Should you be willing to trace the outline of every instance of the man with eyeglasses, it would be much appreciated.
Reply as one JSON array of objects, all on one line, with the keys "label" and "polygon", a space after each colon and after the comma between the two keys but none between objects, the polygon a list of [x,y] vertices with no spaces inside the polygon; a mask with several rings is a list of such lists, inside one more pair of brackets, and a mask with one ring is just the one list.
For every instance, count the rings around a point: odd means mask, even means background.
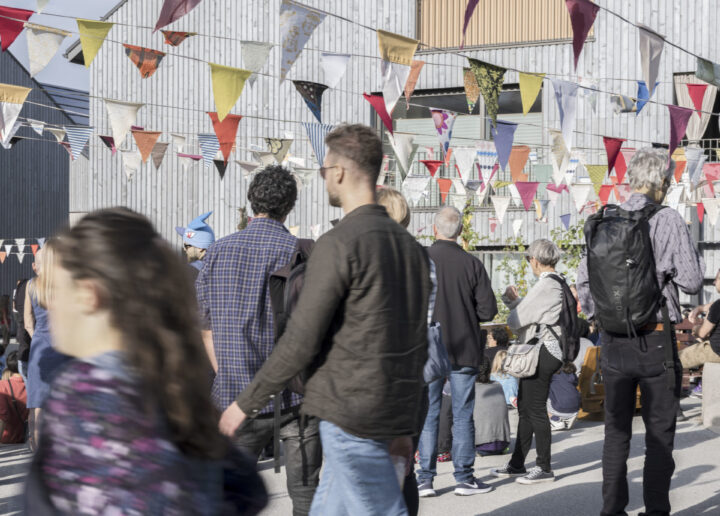
[{"label": "man with eyeglasses", "polygon": [[211,226],[206,223],[207,219],[214,213],[212,211],[201,215],[192,220],[186,227],[175,227],[176,231],[183,239],[183,245],[190,267],[189,267],[192,280],[195,281],[204,264],[204,259],[208,249],[215,241],[215,236]]}]

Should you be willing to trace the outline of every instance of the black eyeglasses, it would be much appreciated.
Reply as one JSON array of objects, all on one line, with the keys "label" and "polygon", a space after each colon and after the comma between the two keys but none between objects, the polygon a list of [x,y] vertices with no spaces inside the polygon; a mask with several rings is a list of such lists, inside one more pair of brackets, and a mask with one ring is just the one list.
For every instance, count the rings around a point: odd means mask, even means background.
[{"label": "black eyeglasses", "polygon": [[325,179],[326,172],[334,168],[338,168],[340,166],[338,165],[331,165],[333,166],[324,167],[320,167],[319,170],[320,174],[323,179]]},{"label": "black eyeglasses", "polygon": [[188,248],[194,247],[192,245],[185,243],[187,244],[183,244],[185,245],[183,246],[185,250],[190,249]]}]

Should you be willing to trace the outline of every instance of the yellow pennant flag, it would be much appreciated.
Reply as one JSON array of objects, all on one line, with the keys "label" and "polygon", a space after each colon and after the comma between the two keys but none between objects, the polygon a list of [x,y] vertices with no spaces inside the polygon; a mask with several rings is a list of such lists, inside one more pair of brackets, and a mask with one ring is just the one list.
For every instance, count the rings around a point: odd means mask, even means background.
[{"label": "yellow pennant flag", "polygon": [[230,111],[243,91],[246,80],[251,76],[252,71],[210,63],[212,83],[214,97],[218,119],[221,122]]},{"label": "yellow pennant flag", "polygon": [[526,115],[529,111],[534,103],[540,91],[545,74],[530,74],[519,72],[519,83],[523,110],[523,114]]},{"label": "yellow pennant flag", "polygon": [[89,68],[90,65],[96,56],[114,23],[83,19],[77,19],[78,31],[80,36],[80,40],[84,58],[85,66]]},{"label": "yellow pennant flag", "polygon": [[379,48],[382,59],[388,61],[408,66],[412,64],[412,59],[420,41],[414,39],[381,30],[377,30]]},{"label": "yellow pennant flag", "polygon": [[492,185],[495,190],[508,186],[512,184],[512,182],[503,181],[497,180]]},{"label": "yellow pennant flag", "polygon": [[608,169],[608,165],[584,165],[587,171],[593,185],[596,195],[598,194],[600,190]]}]

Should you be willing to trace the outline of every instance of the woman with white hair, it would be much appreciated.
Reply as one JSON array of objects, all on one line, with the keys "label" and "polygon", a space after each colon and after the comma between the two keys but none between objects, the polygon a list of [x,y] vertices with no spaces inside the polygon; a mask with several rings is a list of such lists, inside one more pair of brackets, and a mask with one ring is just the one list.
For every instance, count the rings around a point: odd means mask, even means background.
[{"label": "woman with white hair", "polygon": [[[563,354],[559,343],[550,328],[558,322],[563,303],[563,292],[561,284],[549,276],[556,273],[554,269],[562,254],[554,243],[546,239],[537,239],[529,246],[526,257],[533,272],[540,279],[528,292],[525,298],[520,298],[516,286],[507,287],[502,299],[511,311],[506,323],[518,337],[518,343],[533,343],[541,347],[535,375],[519,380],[518,408],[519,419],[514,452],[509,463],[502,467],[491,470],[491,474],[500,477],[519,477],[516,482],[526,484],[553,481],[554,477],[550,464],[551,429],[546,406],[552,376],[561,367]],[[537,456],[535,467],[526,471],[525,460],[532,444],[533,433],[535,435]]]}]

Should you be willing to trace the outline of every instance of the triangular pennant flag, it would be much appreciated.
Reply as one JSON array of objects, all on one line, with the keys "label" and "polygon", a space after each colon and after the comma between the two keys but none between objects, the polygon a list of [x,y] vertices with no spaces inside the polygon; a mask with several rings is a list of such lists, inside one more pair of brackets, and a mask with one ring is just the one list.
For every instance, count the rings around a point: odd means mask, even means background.
[{"label": "triangular pennant flag", "polygon": [[639,48],[641,59],[642,74],[646,85],[653,88],[649,92],[649,99],[653,95],[657,79],[660,61],[664,45],[664,37],[660,35],[650,28],[643,25],[637,25],[639,36]]},{"label": "triangular pennant flag", "polygon": [[453,147],[453,153],[457,167],[459,168],[460,176],[466,179],[470,179],[470,178],[477,154],[477,151],[475,147]]},{"label": "triangular pennant flag", "polygon": [[615,187],[615,195],[618,203],[622,204],[628,200],[632,192],[631,188],[629,184],[616,184]]},{"label": "triangular pennant flag", "polygon": [[627,148],[625,149],[621,149],[621,153],[615,164],[615,172],[619,183],[623,183],[627,168],[631,161],[636,151],[634,148]]},{"label": "triangular pennant flag", "polygon": [[261,163],[261,166],[265,167],[270,166],[274,164],[276,160],[272,152],[260,151],[253,151],[253,155],[255,159]]},{"label": "triangular pennant flag", "polygon": [[452,147],[451,149],[450,147],[445,154],[444,157],[444,164],[447,166],[449,166],[450,161],[453,151]]},{"label": "triangular pennant flag", "polygon": [[570,153],[566,145],[561,132],[550,128],[549,132],[552,139],[551,156],[551,161],[553,168],[553,180],[556,184],[560,184],[564,179],[570,160]]},{"label": "triangular pennant flag", "polygon": [[466,206],[468,199],[465,194],[456,194],[452,193],[448,195],[448,200],[447,205],[452,206],[462,212]]},{"label": "triangular pennant flag", "polygon": [[142,158],[139,152],[135,151],[126,150],[122,150],[121,153],[124,169],[128,180],[132,179],[134,175],[139,169],[142,162]]},{"label": "triangular pennant flag", "polygon": [[693,84],[687,83],[688,92],[691,99],[698,115],[698,116],[702,117],[702,105],[704,96],[708,85],[706,84]]},{"label": "triangular pennant flag", "polygon": [[602,184],[606,176],[607,170],[608,172],[608,167],[604,165],[585,165],[585,169],[586,169],[593,185],[596,195],[598,195]]},{"label": "triangular pennant flag", "polygon": [[280,164],[284,161],[286,156],[293,141],[293,139],[265,138],[265,141],[268,146],[269,150],[272,154],[278,164]]},{"label": "triangular pennant flag", "polygon": [[7,50],[24,28],[24,24],[34,13],[33,11],[3,6],[0,6],[0,47],[3,52]]},{"label": "triangular pennant flag", "polygon": [[328,88],[328,86],[317,83],[305,81],[300,81],[292,80],[293,84],[302,97],[308,107],[317,120],[322,123],[321,105],[323,92]]},{"label": "triangular pennant flag", "polygon": [[570,17],[573,33],[574,68],[577,69],[578,60],[583,48],[584,43],[599,11],[599,6],[588,0],[566,0],[566,4]]},{"label": "triangular pennant flag", "polygon": [[512,221],[513,232],[516,238],[520,235],[520,231],[522,227],[523,223],[523,219],[516,219]]},{"label": "triangular pennant flag", "polygon": [[471,179],[469,180],[464,180],[465,182],[465,187],[469,190],[476,192],[483,184],[482,180],[476,179]]},{"label": "triangular pennant flag", "polygon": [[114,24],[109,22],[81,19],[76,19],[85,66],[88,68],[96,56],[109,32]]},{"label": "triangular pennant flag", "polygon": [[256,81],[256,76],[264,67],[268,59],[269,54],[274,45],[272,43],[252,41],[241,41],[241,49],[244,69],[254,73],[248,78],[248,82],[252,85]]},{"label": "triangular pennant flag", "polygon": [[324,80],[327,84],[329,88],[335,88],[345,73],[351,54],[332,53],[328,52],[321,52],[320,64],[324,74]]},{"label": "triangular pennant flag", "polygon": [[486,111],[491,120],[496,126],[497,114],[499,107],[498,101],[503,82],[506,69],[495,65],[470,58],[468,58],[471,69],[475,75],[480,91],[483,96],[486,106]]},{"label": "triangular pennant flag", "polygon": [[64,129],[56,128],[48,128],[47,131],[54,135],[58,143],[62,143],[65,138],[66,134],[65,130]]},{"label": "triangular pennant flag", "polygon": [[447,157],[450,141],[452,136],[452,132],[457,113],[445,110],[437,109],[430,109],[433,120],[443,152],[443,156]]},{"label": "triangular pennant flag", "polygon": [[99,135],[99,137],[103,143],[107,148],[111,150],[111,154],[114,156],[117,150],[116,145],[115,147],[113,136]]},{"label": "triangular pennant flag", "polygon": [[461,178],[452,178],[451,180],[456,193],[465,196],[467,195],[467,192],[464,186],[463,182]]},{"label": "triangular pennant flag", "polygon": [[498,219],[495,217],[491,217],[487,220],[489,220],[491,233],[493,233],[494,234],[497,228],[498,223]]},{"label": "triangular pennant flag", "polygon": [[241,94],[244,88],[245,82],[250,76],[252,71],[209,63],[211,71],[213,94],[218,115],[218,118],[221,122],[227,116]]},{"label": "triangular pennant flag", "polygon": [[562,214],[564,215],[560,215],[560,218],[562,223],[566,230],[568,230],[569,226],[570,218],[571,218],[571,214]]},{"label": "triangular pennant flag", "polygon": [[0,132],[2,136],[0,143],[4,149],[8,149],[12,148],[12,146],[22,138],[15,136],[15,135],[22,125],[20,121],[16,121],[8,132],[7,127]]},{"label": "triangular pennant flag", "polygon": [[163,161],[166,152],[168,147],[169,147],[169,143],[165,143],[157,142],[151,152],[151,156],[153,160],[153,163],[157,171],[159,169]]},{"label": "triangular pennant flag", "polygon": [[500,120],[498,120],[496,126],[497,127],[491,127],[491,133],[495,146],[498,161],[503,171],[505,171],[511,154],[514,135],[518,125],[514,123]]},{"label": "triangular pennant flag", "polygon": [[403,92],[411,69],[412,58],[420,41],[378,29],[377,34],[381,60],[382,91],[387,113],[392,113],[398,99]]},{"label": "triangular pennant flag", "polygon": [[524,168],[528,160],[531,148],[522,144],[521,146],[513,146],[510,155],[509,162],[512,181],[515,183],[527,181],[528,175],[523,173]]},{"label": "triangular pennant flag", "polygon": [[26,99],[31,89],[19,86],[7,84],[0,84],[0,140],[4,142],[9,141],[12,136],[17,129],[13,130],[19,114]]},{"label": "triangular pennant flag", "polygon": [[28,121],[30,125],[34,132],[35,132],[39,135],[42,136],[45,127],[45,123],[41,121],[39,121],[28,119]]},{"label": "triangular pennant flag", "polygon": [[6,258],[7,254],[8,253],[2,252],[0,252],[0,264],[3,264]]},{"label": "triangular pennant flag", "polygon": [[685,152],[687,163],[686,167],[691,184],[694,188],[701,179],[702,171],[706,158],[702,148],[695,147],[686,147]]},{"label": "triangular pennant flag", "polygon": [[588,201],[589,198],[594,189],[593,184],[584,184],[574,184],[570,185],[571,192],[577,211],[580,212]]},{"label": "triangular pennant flag", "polygon": [[30,245],[32,252],[33,256],[35,256],[38,250],[38,245],[36,244],[32,244]]},{"label": "triangular pennant flag", "polygon": [[501,196],[491,196],[491,201],[494,207],[497,218],[500,224],[502,224],[508,207],[511,201],[511,197]]},{"label": "triangular pennant flag", "polygon": [[153,32],[172,23],[184,16],[197,6],[202,0],[164,0],[163,6]]},{"label": "triangular pennant flag", "polygon": [[418,147],[417,145],[413,145],[414,136],[407,134],[399,134],[393,135],[388,132],[387,134],[395,155],[403,177],[409,173],[412,159]]},{"label": "triangular pennant flag", "polygon": [[[648,101],[650,97],[650,93],[646,84],[645,81],[637,81],[638,85],[638,89],[636,107],[636,115],[640,115],[639,114],[644,106]],[[656,87],[659,83],[657,81],[655,85]]]},{"label": "triangular pennant flag", "polygon": [[227,162],[222,159],[216,159],[212,161],[215,165],[220,176],[220,179],[223,180],[227,167]]},{"label": "triangular pennant flag", "polygon": [[384,100],[382,95],[371,95],[363,92],[363,97],[371,104],[377,113],[383,123],[389,132],[393,134],[393,127],[392,120],[391,116],[387,112]]},{"label": "triangular pennant flag", "polygon": [[28,23],[25,24],[26,30],[30,76],[33,77],[43,70],[54,56],[63,40],[71,33],[59,29]]},{"label": "triangular pennant flag", "polygon": [[[252,176],[262,165],[256,162],[251,162],[236,160],[235,162],[242,168],[243,176],[248,177]],[[295,169],[296,173],[299,169]],[[314,170],[316,173],[316,169],[311,169]]]},{"label": "triangular pennant flag", "polygon": [[607,155],[608,167],[608,173],[612,173],[618,156],[623,143],[627,140],[619,138],[607,137],[603,136],[603,140]]},{"label": "triangular pennant flag", "polygon": [[628,113],[636,111],[637,107],[633,99],[627,96],[621,95],[611,95],[610,100],[615,114]]},{"label": "triangular pennant flag", "polygon": [[536,213],[536,220],[541,221],[546,221],[546,217],[547,209],[549,205],[550,201],[548,200],[543,200],[535,199],[534,202]]},{"label": "triangular pennant flag", "polygon": [[568,151],[571,151],[574,143],[574,132],[576,120],[577,94],[578,84],[561,80],[551,79],[555,92],[555,96],[559,110],[561,127],[561,131]]},{"label": "triangular pennant flag", "polygon": [[441,204],[445,204],[446,199],[452,185],[452,180],[448,178],[437,178],[437,180],[439,187],[441,198]]},{"label": "triangular pennant flag", "polygon": [[707,214],[709,223],[714,227],[717,222],[720,211],[720,204],[719,206],[720,199],[714,198],[703,198],[702,203]]},{"label": "triangular pennant flag", "polygon": [[26,253],[17,253],[16,255],[18,259],[18,262],[21,263],[23,262],[24,257]]},{"label": "triangular pennant flag", "polygon": [[464,72],[463,76],[465,93],[468,106],[468,112],[472,113],[480,95],[480,91],[478,83],[474,73],[470,68],[463,68]]},{"label": "triangular pennant flag", "polygon": [[427,188],[431,178],[428,176],[416,176],[408,175],[402,183],[402,193],[413,207],[424,197],[426,196]]},{"label": "triangular pennant flag", "polygon": [[383,60],[381,63],[382,91],[383,97],[385,103],[386,111],[391,114],[398,100],[403,92],[411,70],[410,65],[405,65]]},{"label": "triangular pennant flag", "polygon": [[212,166],[216,156],[221,147],[218,139],[215,134],[205,133],[200,133],[197,135],[198,141],[201,151],[203,161],[206,167]]},{"label": "triangular pennant flag", "polygon": [[162,133],[158,131],[141,131],[133,130],[132,133],[142,158],[143,163],[146,163],[154,147]]},{"label": "triangular pennant flag", "polygon": [[[687,163],[685,156],[684,149],[680,148],[674,152],[672,157],[676,164],[674,175],[675,183],[680,184],[681,182],[683,173],[684,173]],[[682,151],[682,156],[677,156],[678,151]]]},{"label": "triangular pennant flag", "polygon": [[36,239],[40,248],[44,247],[46,238],[38,238]]},{"label": "triangular pennant flag", "polygon": [[288,227],[288,232],[293,236],[297,237],[299,233],[300,229],[300,226],[298,225],[294,226],[292,226]]},{"label": "triangular pennant flag", "polygon": [[240,115],[228,114],[224,120],[220,121],[216,112],[207,112],[212,122],[215,133],[220,146],[220,150],[224,158],[225,163],[227,163],[235,142],[239,123],[242,118]]},{"label": "triangular pennant flag", "polygon": [[93,131],[92,127],[69,126],[65,126],[65,129],[71,149],[71,154],[73,159],[77,159],[88,141]]},{"label": "triangular pennant flag", "polygon": [[670,116],[670,132],[669,153],[668,158],[672,154],[679,144],[682,139],[685,135],[688,122],[694,111],[690,109],[672,105],[667,105]]},{"label": "triangular pennant flag", "polygon": [[666,195],[665,199],[665,203],[669,206],[675,210],[677,210],[680,200],[685,188],[684,186],[675,185],[670,188]]},{"label": "triangular pennant flag", "polygon": [[316,240],[320,237],[322,228],[321,224],[310,225],[311,234],[312,238]]},{"label": "triangular pennant flag", "polygon": [[137,103],[133,103],[108,99],[104,99],[109,118],[114,141],[117,148],[121,147],[125,139],[127,133],[131,128],[135,122],[138,110],[145,104]]},{"label": "triangular pennant flag", "polygon": [[[509,181],[503,181],[497,180],[492,185],[495,190],[498,190],[502,188],[507,187],[513,186],[513,183]],[[519,194],[518,192],[516,196],[518,200],[518,202],[522,202],[521,201],[519,197]],[[515,189],[514,192],[517,192],[517,189]],[[511,188],[511,193],[513,193],[513,191]]]},{"label": "triangular pennant flag", "polygon": [[696,206],[697,214],[699,223],[703,224],[704,212],[704,206],[702,202],[698,202]]},{"label": "triangular pennant flag", "polygon": [[696,77],[701,80],[720,88],[720,64],[715,63],[698,57],[697,60]]},{"label": "triangular pennant flag", "polygon": [[164,37],[164,43],[174,47],[178,47],[186,38],[197,35],[197,34],[193,32],[172,31],[164,30],[160,30]]},{"label": "triangular pennant flag", "polygon": [[309,139],[319,165],[323,166],[325,151],[325,138],[329,132],[333,129],[334,126],[327,124],[304,123],[302,124],[305,128]]},{"label": "triangular pennant flag", "polygon": [[298,167],[293,169],[293,173],[299,181],[299,187],[307,186],[311,184],[313,179],[318,175],[317,169],[311,168],[304,168]]},{"label": "triangular pennant flag", "polygon": [[526,115],[530,110],[535,102],[542,87],[542,84],[545,74],[531,74],[520,72],[519,75],[519,84],[523,109],[523,114]]},{"label": "triangular pennant flag", "polygon": [[324,20],[325,14],[319,12],[294,3],[289,0],[283,0],[280,9],[280,38],[282,49],[280,76],[281,81],[285,79],[287,74],[317,26]]},{"label": "triangular pennant flag", "polygon": [[438,169],[438,168],[442,166],[444,162],[441,160],[420,160],[426,167],[431,176],[434,177]]},{"label": "triangular pennant flag", "polygon": [[14,245],[4,245],[5,253],[7,254],[11,254],[11,250],[13,246]]},{"label": "triangular pennant flag", "polygon": [[15,240],[16,246],[17,246],[19,251],[24,248],[25,244],[25,239],[23,238],[16,238]]},{"label": "triangular pennant flag", "polygon": [[157,50],[124,44],[126,54],[139,70],[140,74],[143,79],[151,77],[155,72],[166,54],[163,52]]},{"label": "triangular pennant flag", "polygon": [[606,205],[608,202],[610,194],[614,189],[614,185],[601,185],[597,193],[598,196],[603,205]]},{"label": "triangular pennant flag", "polygon": [[518,191],[522,201],[524,207],[526,211],[530,210],[533,204],[533,200],[537,191],[539,183],[537,182],[529,182],[516,182],[514,186],[516,187]]},{"label": "triangular pennant flag", "polygon": [[410,73],[405,84],[404,92],[406,100],[406,106],[408,110],[410,107],[410,98],[414,91],[421,71],[425,63],[424,61],[414,60],[411,63]]},{"label": "triangular pennant flag", "polygon": [[510,191],[512,201],[515,207],[523,207],[523,200],[518,189],[514,183],[509,183],[507,186],[509,193]]},{"label": "triangular pennant flag", "polygon": [[464,16],[464,19],[461,44],[459,48],[461,51],[464,47],[466,34],[469,23],[476,8],[480,0],[468,0]]},{"label": "triangular pennant flag", "polygon": [[186,143],[186,137],[182,135],[176,134],[171,134],[173,145],[176,148],[177,152],[182,152],[183,149]]}]

